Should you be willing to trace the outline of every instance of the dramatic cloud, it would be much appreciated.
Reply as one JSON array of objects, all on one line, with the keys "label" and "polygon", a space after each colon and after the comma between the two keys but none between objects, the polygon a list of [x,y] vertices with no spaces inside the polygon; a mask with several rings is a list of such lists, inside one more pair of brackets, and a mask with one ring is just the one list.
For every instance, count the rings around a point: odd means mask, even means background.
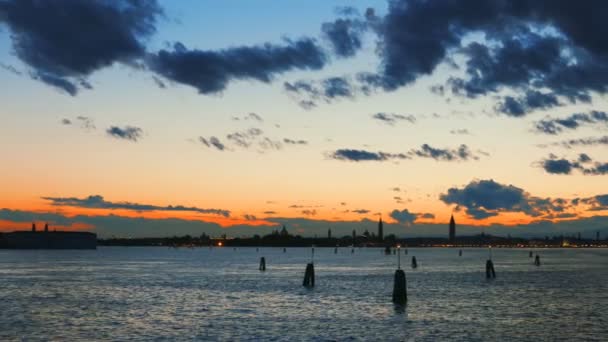
[{"label": "dramatic cloud", "polygon": [[576,113],[562,119],[547,118],[537,122],[535,127],[537,132],[553,135],[556,135],[560,133],[565,129],[573,130],[584,124],[593,124],[602,123],[608,127],[608,113],[601,111],[592,111],[588,113]]},{"label": "dramatic cloud", "polygon": [[148,65],[151,69],[169,80],[194,87],[202,94],[209,94],[223,91],[232,80],[255,80],[267,83],[271,81],[274,76],[292,70],[319,70],[325,65],[327,57],[313,39],[301,39],[296,41],[286,40],[284,45],[277,45],[267,44],[249,47],[237,47],[216,51],[191,50],[187,48],[181,43],[175,43],[172,50],[162,50],[157,53],[148,56]]},{"label": "dramatic cloud", "polygon": [[17,57],[34,70],[30,74],[32,78],[61,89],[71,95],[76,95],[80,87],[88,88],[90,85],[83,80],[93,72],[117,62],[130,63],[144,55],[145,49],[143,41],[155,32],[156,17],[162,12],[155,0],[116,0],[110,1],[86,0],[42,1],[30,0],[0,0],[0,22],[6,23],[10,29],[13,48]]},{"label": "dramatic cloud", "polygon": [[476,219],[482,219],[498,215],[504,212],[515,212],[524,213],[534,217],[551,215],[556,212],[562,212],[566,207],[566,202],[562,199],[554,199],[534,197],[529,194],[522,189],[511,185],[506,185],[498,183],[491,179],[489,180],[476,180],[469,183],[463,188],[451,188],[445,193],[440,195],[440,200],[447,204],[456,204],[458,209],[465,209],[468,215]]},{"label": "dramatic cloud", "polygon": [[132,126],[126,126],[122,128],[117,126],[112,126],[106,130],[106,133],[111,136],[120,139],[129,140],[135,142],[139,140],[143,134],[143,130],[141,128]]},{"label": "dramatic cloud", "polygon": [[417,121],[416,120],[415,116],[411,115],[406,115],[380,112],[373,115],[372,118],[386,123],[390,125],[394,125],[397,121],[406,121],[410,123],[414,123]]},{"label": "dramatic cloud", "polygon": [[340,149],[328,154],[331,159],[360,162],[358,161],[382,161],[418,158],[428,158],[440,161],[456,161],[479,160],[478,156],[471,152],[467,145],[460,145],[458,149],[450,149],[434,148],[427,144],[423,144],[419,149],[412,149],[406,153],[400,153],[374,152],[365,150],[347,149]]},{"label": "dramatic cloud", "polygon": [[555,155],[550,155],[549,158],[542,160],[541,163],[542,168],[548,173],[553,174],[557,174],[570,175],[575,169],[586,175],[604,175],[608,174],[608,162],[594,162],[591,157],[584,153],[579,155],[578,159],[574,160],[570,160],[556,157]]},{"label": "dramatic cloud", "polygon": [[144,211],[186,211],[207,214],[219,215],[226,217],[230,217],[230,211],[217,209],[209,209],[194,207],[188,207],[180,205],[176,205],[160,206],[127,202],[112,202],[106,201],[101,195],[93,195],[82,199],[73,197],[66,198],[60,197],[42,197],[42,199],[49,201],[55,206],[65,206],[94,209],[108,209],[112,210],[117,209],[123,209],[143,212]]},{"label": "dramatic cloud", "polygon": [[412,225],[418,218],[430,219],[434,218],[434,215],[430,213],[412,213],[407,209],[399,210],[395,209],[390,213],[390,217],[397,221],[398,223],[408,225]]},{"label": "dramatic cloud", "polygon": [[[379,73],[361,73],[358,80],[372,87],[390,91],[413,82],[422,76],[432,74],[440,63],[451,63],[451,53],[460,52],[466,59],[465,78],[451,78],[449,85],[453,92],[472,97],[499,92],[505,89],[513,89],[521,96],[507,98],[497,108],[509,115],[520,116],[531,110],[551,108],[560,104],[559,96],[571,102],[590,101],[592,92],[605,93],[608,89],[608,49],[602,38],[608,34],[608,29],[602,23],[601,14],[608,10],[608,4],[603,1],[500,1],[470,0],[464,5],[457,1],[394,0],[389,2],[388,13],[374,29],[380,39],[378,53],[382,60]],[[483,33],[484,39],[462,47],[463,38],[472,33]]]},{"label": "dramatic cloud", "polygon": [[204,145],[208,147],[212,147],[220,151],[224,151],[227,147],[222,143],[220,141],[217,137],[213,136],[208,139],[201,136],[197,139]]}]

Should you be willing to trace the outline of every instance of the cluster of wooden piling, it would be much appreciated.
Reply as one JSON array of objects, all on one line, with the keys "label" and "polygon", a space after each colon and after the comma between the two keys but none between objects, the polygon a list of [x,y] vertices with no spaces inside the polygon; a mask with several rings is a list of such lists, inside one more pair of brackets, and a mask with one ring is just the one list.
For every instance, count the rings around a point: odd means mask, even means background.
[{"label": "cluster of wooden piling", "polygon": [[[392,299],[393,303],[400,305],[405,305],[407,302],[407,286],[405,273],[401,268],[401,249],[399,245],[391,251],[390,247],[385,248],[385,255],[396,254],[398,258],[398,266],[395,272]],[[303,282],[303,287],[312,288],[315,286],[314,257],[314,245],[311,251],[311,261],[307,263]],[[492,259],[492,251],[490,246],[489,251],[489,257],[486,263],[486,279],[496,279],[496,274]],[[259,264],[259,271],[266,271],[266,258],[261,256]],[[415,270],[418,266],[416,256],[412,256],[411,261],[411,267]],[[534,265],[540,266],[540,257],[537,253],[534,260]],[[461,248],[457,254],[462,257],[463,252]],[[531,250],[528,257],[533,258],[533,252]],[[335,247],[334,254],[338,254],[338,247]],[[354,253],[354,248],[352,248],[350,253]],[[283,252],[286,253],[286,248],[283,248]],[[407,254],[407,249],[404,250],[405,254]],[[258,247],[255,251],[259,251]]]}]

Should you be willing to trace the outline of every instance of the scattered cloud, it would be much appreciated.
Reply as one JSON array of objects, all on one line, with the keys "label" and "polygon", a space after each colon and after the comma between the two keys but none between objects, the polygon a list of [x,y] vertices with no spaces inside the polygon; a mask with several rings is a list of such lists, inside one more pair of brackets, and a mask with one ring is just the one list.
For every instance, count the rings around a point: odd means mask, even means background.
[{"label": "scattered cloud", "polygon": [[219,215],[226,217],[230,217],[230,211],[218,209],[209,209],[194,207],[190,207],[179,205],[175,205],[161,206],[128,202],[114,202],[106,201],[101,195],[92,195],[85,198],[67,197],[42,197],[42,199],[52,202],[51,205],[58,206],[64,206],[94,209],[107,209],[111,210],[120,209],[137,211],[141,212],[148,211],[186,211],[207,214]]},{"label": "scattered cloud", "polygon": [[141,138],[143,134],[143,130],[141,128],[132,126],[119,127],[117,126],[112,126],[105,131],[110,136],[120,139],[128,140],[136,142]]},{"label": "scattered cloud", "polygon": [[480,158],[472,153],[467,145],[462,144],[456,149],[450,149],[434,148],[427,144],[423,144],[420,149],[410,151],[410,155],[414,155],[418,157],[425,158],[429,158],[441,161],[465,161],[470,159],[477,160]]},{"label": "scattered cloud", "polygon": [[93,119],[85,116],[78,116],[74,119],[70,119],[66,118],[61,119],[60,123],[67,126],[72,125],[78,125],[80,128],[88,131],[95,130],[96,128],[95,124]]},{"label": "scattered cloud", "polygon": [[296,140],[288,138],[284,138],[283,141],[283,143],[290,145],[307,145],[308,143],[308,141],[304,140]]},{"label": "scattered cloud", "polygon": [[537,122],[535,128],[537,132],[552,135],[556,135],[562,132],[566,129],[573,130],[584,124],[591,124],[604,123],[608,128],[608,113],[601,111],[592,111],[588,113],[576,113],[562,119],[556,118],[546,118]]},{"label": "scattered cloud", "polygon": [[604,175],[608,174],[608,162],[594,162],[587,154],[581,153],[577,160],[570,160],[558,157],[552,154],[547,158],[541,161],[541,166],[547,173],[554,174],[570,175],[576,170],[585,175]]},{"label": "scattered cloud", "polygon": [[253,112],[251,112],[242,117],[234,116],[232,119],[236,121],[244,120],[245,121],[249,120],[254,121],[260,122],[260,123],[264,121],[262,117],[260,115]]},{"label": "scattered cloud", "polygon": [[301,211],[301,213],[307,216],[315,216],[317,213],[316,209],[305,209]]},{"label": "scattered cloud", "polygon": [[314,39],[304,38],[295,41],[286,39],[281,46],[267,43],[262,45],[235,47],[217,51],[190,49],[180,42],[175,43],[172,50],[163,50],[148,56],[147,61],[148,67],[160,75],[174,82],[191,86],[197,89],[200,94],[213,94],[225,90],[229,83],[235,80],[255,80],[267,83],[271,82],[275,76],[291,70],[319,70],[327,63],[327,57]]},{"label": "scattered cloud", "polygon": [[451,188],[445,193],[440,195],[440,200],[447,204],[456,204],[456,210],[465,209],[468,215],[475,219],[483,219],[508,212],[523,213],[534,217],[549,216],[557,212],[562,212],[568,207],[565,200],[557,198],[557,199],[535,197],[526,192],[522,189],[515,186],[502,184],[491,180],[474,180],[462,188]]},{"label": "scattered cloud", "polygon": [[480,158],[470,150],[467,145],[461,145],[456,149],[450,149],[434,148],[427,144],[423,144],[419,149],[412,149],[406,153],[398,153],[376,152],[364,150],[350,149],[339,149],[329,154],[329,158],[338,160],[359,162],[360,161],[378,161],[401,160],[416,158],[428,158],[440,161],[458,161],[477,160]]},{"label": "scattered cloud", "polygon": [[243,148],[247,148],[251,146],[254,141],[263,134],[262,130],[258,128],[251,128],[245,131],[239,132],[230,133],[225,137],[234,144],[238,146]]},{"label": "scattered cloud", "polygon": [[330,158],[338,160],[359,162],[362,161],[384,161],[396,159],[410,159],[410,157],[404,154],[394,154],[383,152],[372,152],[364,150],[348,149],[338,149],[329,155]]},{"label": "scattered cloud", "polygon": [[207,147],[212,148],[214,148],[220,151],[222,151],[226,150],[226,147],[217,137],[213,136],[209,138],[208,139],[201,136],[199,136],[199,142]]},{"label": "scattered cloud", "polygon": [[589,147],[592,146],[608,145],[608,136],[603,136],[601,137],[590,137],[584,138],[572,139],[556,142],[549,144],[542,144],[538,147],[559,146],[570,149],[574,147],[581,146]]},{"label": "scattered cloud", "polygon": [[351,212],[359,214],[366,214],[370,213],[370,210],[364,209],[354,209],[356,210],[351,210]]},{"label": "scattered cloud", "polygon": [[426,219],[430,219],[434,218],[434,215],[430,213],[413,213],[406,209],[399,210],[395,209],[390,213],[390,217],[397,221],[399,223],[408,226],[412,225],[417,219],[421,218]]},{"label": "scattered cloud", "polygon": [[455,130],[450,130],[450,134],[457,135],[471,135],[471,134],[468,129],[453,129]]},{"label": "scattered cloud", "polygon": [[379,112],[371,116],[373,119],[378,120],[390,125],[393,125],[399,121],[406,121],[410,123],[415,123],[416,121],[416,117],[412,115],[406,115],[390,113]]}]

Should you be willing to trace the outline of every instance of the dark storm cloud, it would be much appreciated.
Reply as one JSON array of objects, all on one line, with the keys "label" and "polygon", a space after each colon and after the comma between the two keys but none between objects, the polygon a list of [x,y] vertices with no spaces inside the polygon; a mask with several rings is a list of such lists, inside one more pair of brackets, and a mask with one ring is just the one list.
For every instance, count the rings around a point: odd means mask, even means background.
[{"label": "dark storm cloud", "polygon": [[143,133],[142,129],[138,127],[130,126],[120,127],[116,126],[112,126],[105,131],[110,136],[120,139],[128,140],[136,142],[140,139]]},{"label": "dark storm cloud", "polygon": [[592,111],[588,113],[576,113],[562,119],[556,118],[547,118],[537,122],[535,127],[537,132],[553,135],[561,133],[564,129],[573,130],[584,124],[603,124],[608,126],[608,115],[606,112],[598,111]]},{"label": "dark storm cloud", "polygon": [[186,48],[182,43],[175,43],[172,50],[163,50],[148,56],[148,65],[151,69],[169,80],[194,87],[202,94],[222,92],[232,80],[255,80],[268,83],[277,75],[292,70],[319,70],[326,64],[327,58],[322,50],[313,39],[307,38],[293,41],[287,39],[283,45],[266,44],[257,46],[243,47],[237,47],[216,51],[210,51],[191,49]]},{"label": "dark storm cloud", "polygon": [[471,182],[462,188],[451,188],[445,193],[440,195],[440,200],[447,204],[456,204],[458,210],[465,209],[468,215],[476,219],[482,219],[497,215],[504,212],[518,212],[527,214],[535,217],[549,215],[555,212],[561,212],[566,209],[568,204],[562,199],[554,199],[534,197],[522,189],[512,185],[501,184],[490,179],[491,180],[476,180]]},{"label": "dark storm cloud", "polygon": [[162,13],[155,0],[114,0],[110,1],[92,0],[51,0],[47,1],[25,0],[0,0],[0,22],[4,22],[10,29],[13,48],[17,57],[33,69],[30,77],[58,88],[71,95],[76,95],[80,86],[87,88],[89,84],[81,80],[97,70],[111,65],[116,62],[130,63],[144,55],[145,49],[143,41],[155,31],[156,18]]},{"label": "dark storm cloud", "polygon": [[222,151],[226,150],[226,147],[217,137],[213,136],[209,138],[208,139],[201,136],[198,138],[199,142],[207,147],[212,147],[220,151]]},{"label": "dark storm cloud", "polygon": [[554,174],[570,175],[576,170],[585,175],[604,175],[608,174],[608,162],[596,162],[586,154],[582,153],[576,160],[570,160],[556,157],[555,155],[551,155],[547,158],[541,161],[541,166],[547,173]]},{"label": "dark storm cloud", "polygon": [[390,125],[394,125],[396,122],[401,121],[406,121],[410,123],[414,123],[417,121],[416,120],[415,116],[411,115],[406,115],[390,113],[379,112],[371,116],[373,119],[381,121],[386,123]]},{"label": "dark storm cloud", "polygon": [[160,206],[136,203],[128,202],[112,202],[106,201],[101,195],[93,195],[85,198],[67,197],[42,197],[42,199],[52,202],[51,205],[58,206],[65,206],[94,209],[123,209],[143,212],[144,211],[186,211],[207,214],[212,214],[226,217],[230,217],[230,211],[217,209],[209,209],[194,207],[188,207],[180,205],[176,205]]}]

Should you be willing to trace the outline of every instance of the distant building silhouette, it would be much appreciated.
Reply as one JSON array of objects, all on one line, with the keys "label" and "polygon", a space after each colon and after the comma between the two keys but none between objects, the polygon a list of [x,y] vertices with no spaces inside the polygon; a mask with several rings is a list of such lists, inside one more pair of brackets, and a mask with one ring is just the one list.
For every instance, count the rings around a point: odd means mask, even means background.
[{"label": "distant building silhouette", "polygon": [[289,234],[284,224],[280,232],[280,236],[281,236],[285,237],[289,235]]},{"label": "distant building silhouette", "polygon": [[48,223],[45,223],[45,226],[44,231],[46,232],[50,231],[48,229]]},{"label": "distant building silhouette", "polygon": [[356,237],[356,230],[353,229],[352,234],[353,244],[355,243]]},{"label": "distant building silhouette", "polygon": [[452,213],[449,225],[449,240],[450,242],[454,242],[455,238],[455,232],[456,226],[454,218]]},{"label": "distant building silhouette", "polygon": [[383,232],[383,225],[382,218],[380,217],[378,225],[378,239],[379,241],[383,241],[384,237]]},{"label": "distant building silhouette", "polygon": [[332,234],[331,229],[328,229],[328,239],[331,239],[332,238]]},{"label": "distant building silhouette", "polygon": [[35,232],[36,232],[36,224],[34,223],[32,223],[32,230],[30,231]]}]

